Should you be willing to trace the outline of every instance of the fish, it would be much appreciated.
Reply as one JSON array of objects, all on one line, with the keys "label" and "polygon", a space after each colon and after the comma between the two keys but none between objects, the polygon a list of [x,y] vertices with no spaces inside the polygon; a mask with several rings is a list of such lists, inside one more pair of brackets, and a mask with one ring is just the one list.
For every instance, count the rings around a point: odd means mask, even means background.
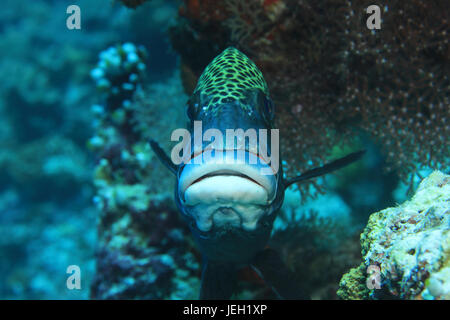
[{"label": "fish", "polygon": [[[175,191],[175,202],[184,220],[187,224],[202,255],[202,269],[200,299],[229,299],[236,289],[237,271],[247,265],[255,271],[280,299],[306,299],[307,295],[294,284],[291,272],[276,251],[267,246],[275,220],[283,203],[286,188],[295,183],[299,183],[335,171],[360,159],[365,151],[358,151],[292,178],[284,178],[280,157],[280,153],[274,121],[275,109],[263,74],[251,59],[234,47],[228,47],[210,62],[201,75],[186,107],[189,124],[183,136],[185,140],[178,150],[172,150],[171,158],[155,140],[150,140],[151,147],[163,164],[176,176]],[[179,155],[183,153],[183,159],[174,159],[174,154]],[[212,133],[203,138],[208,131]],[[272,134],[268,140],[268,131]]]}]

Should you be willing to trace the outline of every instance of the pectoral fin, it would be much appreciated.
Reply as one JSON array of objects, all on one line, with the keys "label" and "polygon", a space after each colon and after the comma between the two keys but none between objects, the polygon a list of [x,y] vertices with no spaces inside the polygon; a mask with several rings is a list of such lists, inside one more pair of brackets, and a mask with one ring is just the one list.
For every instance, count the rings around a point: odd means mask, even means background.
[{"label": "pectoral fin", "polygon": [[362,150],[357,152],[352,153],[346,156],[331,162],[323,166],[309,170],[301,175],[284,181],[285,188],[292,184],[307,180],[313,178],[324,175],[344,167],[360,159],[366,151]]},{"label": "pectoral fin", "polygon": [[176,175],[177,174],[178,166],[173,163],[169,157],[155,140],[150,140],[150,144],[153,150],[159,159],[172,173]]},{"label": "pectoral fin", "polygon": [[201,284],[200,297],[201,300],[211,300],[216,299],[225,300],[229,299],[232,295],[235,288],[236,278],[236,269],[234,265],[229,263],[221,263],[206,261],[203,265]]}]

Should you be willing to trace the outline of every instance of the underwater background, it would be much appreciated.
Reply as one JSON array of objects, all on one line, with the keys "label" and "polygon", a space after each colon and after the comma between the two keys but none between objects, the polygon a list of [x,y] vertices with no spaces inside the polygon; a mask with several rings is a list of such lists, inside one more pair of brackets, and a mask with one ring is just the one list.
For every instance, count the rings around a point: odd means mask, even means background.
[{"label": "underwater background", "polygon": [[[449,10],[447,1],[372,1],[232,0],[143,0],[139,1],[79,0],[4,0],[0,16],[0,144],[0,299],[198,299],[202,259],[187,226],[182,222],[173,200],[174,178],[155,157],[147,142],[155,138],[169,151],[172,130],[186,126],[186,103],[207,63],[230,45],[244,52],[262,70],[275,105],[276,128],[281,130],[281,152],[285,174],[290,177],[359,149],[368,150],[362,160],[325,177],[289,189],[268,245],[278,250],[304,292],[313,299],[450,299],[450,142],[450,87]],[[242,269],[235,299],[276,298],[253,271]],[[376,3],[382,10],[381,30],[367,30],[365,8]],[[81,8],[81,29],[68,29],[66,7],[75,4]],[[81,289],[70,290],[66,285],[68,265],[80,266]],[[371,276],[370,266],[378,267],[381,288],[370,288],[365,279]]]}]

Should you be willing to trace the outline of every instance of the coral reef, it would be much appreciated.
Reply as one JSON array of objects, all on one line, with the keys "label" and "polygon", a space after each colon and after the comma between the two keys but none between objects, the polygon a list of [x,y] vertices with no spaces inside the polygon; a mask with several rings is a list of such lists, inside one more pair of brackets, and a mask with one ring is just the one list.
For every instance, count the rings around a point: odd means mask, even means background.
[{"label": "coral reef", "polygon": [[183,92],[177,73],[165,82],[153,84],[146,84],[143,77],[145,50],[130,43],[124,43],[110,48],[100,53],[97,67],[91,72],[103,99],[101,104],[94,105],[92,110],[96,118],[95,135],[89,141],[89,145],[98,155],[98,163],[95,170],[94,181],[97,191],[94,201],[100,212],[98,230],[97,266],[96,275],[91,287],[91,298],[98,299],[193,299],[197,297],[199,285],[199,258],[187,227],[179,218],[172,196],[173,181],[151,151],[147,143],[150,138],[161,137],[160,141],[170,141],[170,131],[179,125],[184,115],[183,108],[187,99]]},{"label": "coral reef", "polygon": [[[363,259],[361,266],[351,271],[342,278],[338,295],[342,298],[367,298],[378,299],[385,298],[396,299],[450,299],[449,255],[450,249],[450,208],[449,204],[450,188],[450,176],[436,170],[422,181],[412,199],[396,207],[386,209],[371,215],[368,223],[361,237],[361,243]],[[369,285],[368,290],[362,288],[366,281]],[[365,269],[369,270],[366,276]]]},{"label": "coral reef", "polygon": [[[245,52],[263,72],[277,109],[278,126],[282,128],[282,148],[284,157],[291,166],[286,169],[288,173],[302,172],[321,163],[330,156],[330,152],[335,145],[351,145],[355,136],[363,129],[379,145],[388,163],[387,170],[393,170],[412,187],[415,175],[424,167],[448,170],[450,156],[448,114],[450,90],[449,71],[449,15],[445,1],[391,1],[382,8],[382,29],[378,31],[367,29],[365,8],[371,3],[365,0],[352,0],[341,2],[326,0],[312,2],[299,0],[199,1],[185,0],[180,10],[178,24],[170,29],[173,46],[182,57],[182,69],[187,91],[193,90],[189,81],[196,79],[210,59],[230,44]],[[300,189],[305,196],[312,184],[303,184]]]},{"label": "coral reef", "polygon": [[[96,133],[89,143],[99,156],[94,178],[97,194],[94,199],[100,211],[96,277],[92,286],[91,297],[111,299],[126,298],[141,299],[196,298],[199,284],[199,256],[185,225],[180,221],[172,199],[172,178],[149,149],[146,142],[150,139],[158,139],[168,151],[171,145],[168,140],[171,129],[183,126],[185,120],[184,105],[188,97],[183,94],[178,72],[173,78],[158,84],[139,83],[146,77],[140,76],[130,95],[125,98],[112,88],[120,88],[124,85],[119,81],[113,86],[99,86],[104,100],[92,108],[96,118]],[[282,252],[282,256],[298,276],[296,280],[315,299],[335,299],[340,275],[360,259],[355,230],[350,231],[349,226],[330,218],[319,217],[315,212],[307,215],[298,212],[298,199],[292,199],[285,209],[289,214],[277,219],[272,241],[270,245]],[[241,280],[235,298],[275,298],[271,292],[251,270],[245,268],[240,275]],[[127,82],[130,77],[129,71],[119,65],[128,63],[128,59],[121,59],[118,66],[105,66],[103,60],[123,50],[124,44],[106,50],[99,55],[100,60],[96,67],[106,68],[99,73],[95,68],[92,74],[96,83],[103,82],[104,76],[110,74],[109,67],[119,71],[121,75],[115,78]],[[345,206],[337,195],[331,196],[324,203],[330,204],[332,198],[336,204],[332,209],[328,208],[330,217],[345,210]],[[120,121],[115,121],[117,111],[124,113]],[[178,287],[191,289],[179,291]],[[177,239],[173,238],[173,234],[179,235]]]},{"label": "coral reef", "polygon": [[[141,8],[148,6],[152,10],[150,15],[102,1],[80,0],[75,2],[82,10],[82,30],[68,30],[65,24],[67,3],[62,1],[42,0],[30,2],[26,0],[5,0],[0,15],[0,48],[3,52],[0,64],[0,131],[0,231],[3,235],[0,241],[0,270],[2,277],[0,284],[0,299],[89,299],[89,287],[95,271],[96,216],[98,212],[91,200],[94,194],[92,179],[94,169],[92,155],[85,143],[92,135],[93,117],[88,108],[97,101],[96,90],[88,76],[96,60],[97,53],[120,39],[147,44],[150,38],[153,46],[150,64],[156,75],[152,80],[162,81],[172,75],[176,57],[170,53],[165,34],[167,22],[177,12],[172,1],[151,0]],[[66,268],[73,263],[81,267],[81,290],[68,290],[64,285],[67,277]],[[161,88],[158,103],[166,107]],[[93,108],[96,113],[100,111],[98,106]]]},{"label": "coral reef", "polygon": [[[165,150],[171,149],[170,132],[186,125],[185,105],[207,63],[230,44],[245,52],[262,71],[276,106],[277,126],[282,128],[282,153],[287,174],[294,174],[361,148],[369,149],[364,160],[316,183],[301,185],[287,192],[282,214],[275,223],[270,246],[277,249],[296,275],[294,281],[314,299],[375,299],[390,298],[413,299],[449,299],[448,176],[436,172],[422,183],[415,197],[397,208],[386,209],[373,215],[362,237],[362,264],[358,238],[368,214],[404,200],[405,192],[436,168],[449,173],[449,83],[448,12],[445,1],[391,1],[382,8],[382,30],[370,31],[365,26],[367,0],[332,1],[276,0],[166,0],[76,1],[82,9],[82,31],[65,29],[66,2],[51,0],[4,0],[0,14],[1,48],[0,73],[0,232],[0,299],[194,299],[198,297],[201,258],[173,203],[173,179],[148,146],[149,139],[157,139]],[[251,269],[243,269],[235,299],[276,298]],[[65,288],[67,266],[75,264],[82,268],[81,291]],[[381,290],[367,288],[367,279],[379,275]],[[327,185],[329,193],[310,200],[304,196],[318,194]],[[165,32],[178,13],[178,18],[169,30],[170,40]],[[392,172],[382,175],[387,162]],[[340,281],[340,276],[355,265]]]},{"label": "coral reef", "polygon": [[99,246],[97,254],[97,272],[91,288],[91,299],[193,299],[197,298],[199,287],[199,280],[198,275],[199,269],[198,258],[193,250],[194,245],[186,239],[190,237],[189,230],[178,219],[178,213],[173,204],[172,196],[159,199],[146,193],[145,187],[141,185],[116,185],[111,187],[109,195],[98,195],[106,203],[102,208],[99,229]]},{"label": "coral reef", "polygon": [[[93,192],[91,180],[92,169],[90,156],[85,147],[91,125],[89,106],[93,101],[95,89],[87,81],[92,60],[97,52],[115,38],[123,25],[120,10],[106,6],[102,3],[85,0],[76,1],[83,8],[90,8],[83,12],[83,32],[68,30],[65,25],[67,3],[57,1],[47,1],[5,0],[2,4],[4,9],[0,13],[0,47],[3,52],[0,64],[0,74],[3,79],[0,84],[0,204],[0,231],[2,235],[0,242],[0,270],[2,277],[0,284],[0,298],[5,299],[85,299],[89,297],[89,286],[94,269],[95,218],[96,211],[90,200]],[[81,290],[68,290],[64,285],[67,278],[66,268],[74,264],[80,266],[82,274]]]},{"label": "coral reef", "polygon": [[283,259],[295,275],[295,280],[301,290],[306,293],[313,299],[337,299],[336,293],[342,273],[361,259],[356,239],[358,234],[342,221],[328,217],[320,216],[318,212],[312,210],[300,214],[293,211],[283,211],[279,219],[283,220],[283,224],[277,226],[273,232],[269,245],[279,251]]}]

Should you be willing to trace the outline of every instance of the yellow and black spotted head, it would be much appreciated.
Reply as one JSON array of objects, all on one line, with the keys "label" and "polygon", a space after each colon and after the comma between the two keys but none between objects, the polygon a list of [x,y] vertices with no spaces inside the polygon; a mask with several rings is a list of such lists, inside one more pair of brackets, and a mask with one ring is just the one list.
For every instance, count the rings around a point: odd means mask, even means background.
[{"label": "yellow and black spotted head", "polygon": [[235,48],[229,47],[214,59],[205,69],[199,79],[189,104],[189,109],[190,117],[201,112],[210,114],[214,116],[218,115],[225,105],[233,104],[235,107],[247,112],[251,112],[255,110],[255,104],[263,104],[263,107],[268,108],[271,114],[272,104],[269,98],[268,88],[265,80],[261,72],[252,60]]}]

